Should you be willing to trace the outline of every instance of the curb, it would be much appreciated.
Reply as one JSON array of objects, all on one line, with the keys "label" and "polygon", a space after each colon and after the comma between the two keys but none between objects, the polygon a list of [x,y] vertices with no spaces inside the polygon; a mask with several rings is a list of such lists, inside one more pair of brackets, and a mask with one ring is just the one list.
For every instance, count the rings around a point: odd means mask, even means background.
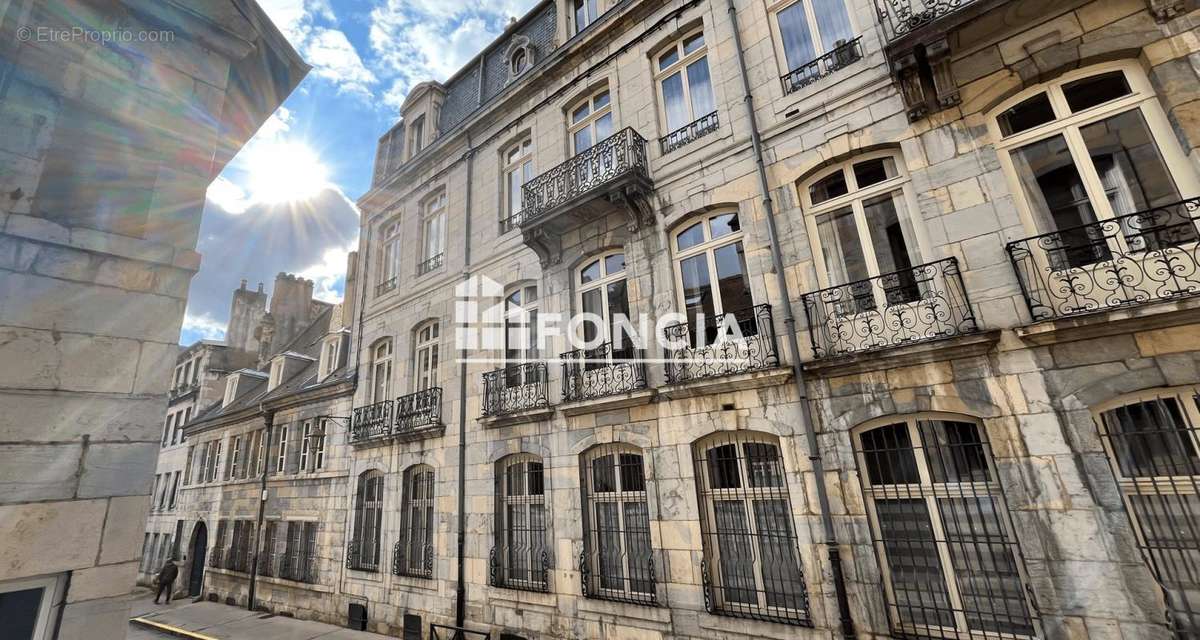
[{"label": "curb", "polygon": [[134,617],[129,620],[130,623],[149,628],[167,634],[182,638],[194,640],[221,640],[215,637],[207,635],[158,622],[142,617]]}]

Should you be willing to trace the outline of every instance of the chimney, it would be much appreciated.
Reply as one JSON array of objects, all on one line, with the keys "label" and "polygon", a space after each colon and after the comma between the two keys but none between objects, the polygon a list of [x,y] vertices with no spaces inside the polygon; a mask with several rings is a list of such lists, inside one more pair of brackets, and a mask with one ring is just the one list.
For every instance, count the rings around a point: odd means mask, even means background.
[{"label": "chimney", "polygon": [[228,323],[226,329],[225,343],[232,349],[257,354],[259,346],[254,331],[262,316],[266,313],[267,297],[262,291],[254,292],[246,289],[246,280],[242,280],[240,288],[233,292]]},{"label": "chimney", "polygon": [[244,277],[240,282],[240,289],[238,289],[243,291],[246,290],[247,281]]},{"label": "chimney", "polygon": [[274,348],[278,349],[289,342],[307,326],[313,318],[312,305],[313,282],[293,275],[280,272],[276,278],[270,301],[270,312],[275,321]]}]

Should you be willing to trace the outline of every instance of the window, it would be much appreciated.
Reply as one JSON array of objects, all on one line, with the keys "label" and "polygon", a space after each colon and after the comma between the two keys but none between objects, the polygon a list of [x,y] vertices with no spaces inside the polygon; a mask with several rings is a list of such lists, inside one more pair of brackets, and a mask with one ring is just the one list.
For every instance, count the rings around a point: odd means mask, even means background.
[{"label": "window", "polygon": [[921,254],[909,211],[908,179],[901,158],[887,152],[857,157],[800,184],[801,198],[807,211],[806,222],[815,254],[821,256],[823,269],[817,269],[822,288],[861,282],[887,274],[897,275],[882,282],[881,299],[875,299],[877,287],[857,286],[848,288],[858,311],[918,300],[920,294],[913,268],[921,264]]},{"label": "window", "polygon": [[854,39],[854,32],[844,0],[789,0],[773,11],[788,71],[798,70],[823,54],[830,52]]},{"label": "window", "polygon": [[1195,491],[1200,475],[1200,443],[1196,426],[1200,425],[1199,386],[1168,389],[1158,389],[1133,395],[1101,406],[1097,420],[1106,451],[1145,559],[1158,582],[1166,592],[1166,601],[1172,625],[1179,637],[1193,637],[1200,633],[1200,617],[1191,598],[1200,588],[1200,498]]},{"label": "window", "polygon": [[227,471],[227,479],[231,480],[239,477],[239,466],[241,461],[240,457],[242,453],[242,435],[237,435],[232,438],[230,450],[230,456]]},{"label": "window", "polygon": [[316,432],[313,437],[313,471],[318,471],[324,469],[326,439],[328,424],[328,420],[322,419]]},{"label": "window", "polygon": [[700,521],[707,572],[706,583],[711,585],[709,595],[714,612],[726,615],[766,619],[799,624],[807,623],[809,618],[808,600],[799,558],[791,505],[778,441],[773,436],[748,432],[716,433],[698,441],[693,448],[700,508]]},{"label": "window", "polygon": [[[592,314],[601,319],[601,327],[591,322],[581,323],[582,339],[586,344],[596,344],[612,341],[616,350],[616,340],[623,338],[618,328],[628,321],[629,309],[625,272],[626,265],[624,252],[614,251],[587,262],[578,270],[577,279],[579,310],[586,314]],[[632,346],[623,344],[620,350],[612,352],[614,358],[630,358],[634,355]]]},{"label": "window", "polygon": [[659,99],[664,112],[665,130],[671,133],[716,111],[715,99],[706,55],[707,51],[703,31],[696,31],[671,44],[666,50],[657,54],[655,58],[655,77],[659,92]]},{"label": "window", "polygon": [[1181,193],[1200,194],[1196,174],[1183,155],[1147,78],[1134,63],[1095,67],[1066,74],[1055,81],[1019,95],[999,106],[990,122],[1002,163],[1032,228],[1039,234],[1054,234],[1041,243],[1048,248],[1050,267],[1056,270],[1080,267],[1111,259],[1113,252],[1141,252],[1198,240],[1194,224],[1183,212],[1164,209],[1152,216],[1126,218],[1111,230],[1097,223],[1181,201]]},{"label": "window", "polygon": [[184,442],[186,438],[183,430],[190,420],[190,417],[192,413],[192,407],[185,407],[185,409],[181,420],[177,413],[177,418],[174,432],[172,436],[172,444],[179,442]]},{"label": "window", "polygon": [[324,378],[332,373],[337,367],[339,352],[339,346],[341,339],[340,335],[333,338],[327,339],[323,347],[320,366],[320,377]]},{"label": "window", "polygon": [[392,364],[392,342],[390,338],[381,340],[372,348],[373,368],[372,393],[372,402],[376,403],[388,400],[391,392]]},{"label": "window", "polygon": [[501,234],[517,226],[520,222],[520,213],[523,208],[522,186],[533,178],[532,141],[528,138],[513,145],[506,150],[503,157],[504,195],[503,219],[501,221]]},{"label": "window", "polygon": [[177,494],[180,482],[180,472],[177,471],[172,474],[172,479],[169,497],[168,508],[174,510],[177,504]]},{"label": "window", "polygon": [[935,414],[877,421],[860,430],[854,440],[866,505],[882,573],[890,621],[895,634],[955,638],[965,635],[1031,637],[1035,632],[1017,547],[984,431],[976,422]]},{"label": "window", "polygon": [[443,191],[426,202],[423,207],[422,240],[423,244],[422,261],[418,268],[418,274],[428,273],[442,266],[444,258],[446,215],[445,210],[447,194]]},{"label": "window", "polygon": [[193,468],[194,458],[196,454],[196,446],[190,446],[187,450],[185,461],[185,467],[182,482],[183,486],[187,486],[192,482],[193,474]]},{"label": "window", "polygon": [[277,443],[277,454],[275,466],[275,474],[285,473],[286,468],[288,437],[288,429],[287,425],[281,425],[279,428]]},{"label": "window", "polygon": [[25,640],[46,640],[56,636],[56,622],[64,599],[65,581],[61,575],[57,575],[9,580],[0,583],[0,610],[4,617],[4,637]]},{"label": "window", "polygon": [[491,560],[495,586],[538,591],[548,591],[548,563],[545,494],[543,466],[541,459],[530,454],[515,454],[506,458],[499,464],[497,478],[497,537]]},{"label": "window", "polygon": [[571,141],[573,154],[579,154],[587,150],[597,143],[609,137],[613,132],[613,119],[609,89],[604,88],[583,99],[569,109],[569,124],[568,131]]},{"label": "window", "polygon": [[421,325],[416,332],[416,343],[414,351],[414,391],[423,391],[438,386],[439,348],[439,322],[434,320]]},{"label": "window", "polygon": [[358,479],[355,505],[353,534],[348,555],[348,568],[366,571],[378,571],[380,555],[380,538],[382,523],[383,475],[377,471],[368,471],[361,474]]},{"label": "window", "polygon": [[269,374],[268,385],[268,390],[274,389],[276,387],[282,382],[282,376],[285,364],[285,357],[281,357],[272,362]]},{"label": "window", "polygon": [[607,444],[592,448],[582,456],[585,547],[584,577],[585,593],[590,597],[649,604],[656,602],[648,507],[641,451],[629,445]]},{"label": "window", "polygon": [[210,566],[215,567],[224,567],[227,558],[225,546],[228,524],[227,520],[222,519],[218,521],[216,534],[211,551],[209,555],[210,562]]},{"label": "window", "polygon": [[706,330],[692,338],[698,347],[716,342],[719,333],[716,318],[731,314],[737,317],[743,335],[754,335],[758,330],[750,310],[753,306],[743,246],[744,237],[737,212],[723,212],[706,216],[688,225],[674,234],[675,264],[677,283],[682,297],[680,301],[688,320],[688,325],[694,327],[703,326]]},{"label": "window", "polygon": [[522,364],[532,364],[538,360],[538,290],[535,284],[512,290],[505,298],[504,318],[505,326],[505,386],[509,388],[541,382],[539,370],[536,366],[523,367]]},{"label": "window", "polygon": [[282,578],[299,582],[314,583],[318,581],[317,569],[316,540],[318,523],[310,522],[288,521],[284,542],[284,549],[280,562],[279,574]]},{"label": "window", "polygon": [[142,556],[139,568],[141,573],[151,573],[152,571],[150,566],[151,562],[152,542],[152,533],[146,532],[144,536]]},{"label": "window", "polygon": [[249,436],[249,447],[247,452],[246,463],[248,472],[251,477],[258,477],[262,472],[262,463],[265,455],[264,448],[264,443],[265,430],[259,430],[252,432]]},{"label": "window", "polygon": [[574,30],[576,34],[582,31],[598,17],[598,4],[599,0],[573,0]]},{"label": "window", "polygon": [[302,428],[301,448],[299,462],[299,468],[300,472],[310,471],[308,467],[312,432],[312,421],[304,421]]},{"label": "window", "polygon": [[384,226],[382,235],[383,249],[381,260],[381,279],[376,288],[376,295],[395,289],[400,270],[401,244],[401,227],[399,219]]},{"label": "window", "polygon": [[425,116],[423,114],[416,117],[413,121],[409,129],[409,159],[415,156],[423,149],[424,138]]},{"label": "window", "polygon": [[208,476],[208,481],[212,482],[216,480],[220,471],[221,463],[221,457],[222,441],[218,440],[213,442],[210,466]]},{"label": "window", "polygon": [[169,438],[174,428],[174,424],[177,414],[171,414],[167,416],[163,433],[161,446],[164,447],[168,445]]},{"label": "window", "polygon": [[434,497],[434,471],[430,466],[418,465],[409,468],[404,474],[403,495],[401,509],[401,538],[397,543],[393,569],[396,575],[431,578],[433,565]]},{"label": "window", "polygon": [[235,520],[233,524],[232,537],[228,556],[225,563],[225,568],[235,571],[244,572],[249,571],[252,546],[254,522],[249,520]]},{"label": "window", "polygon": [[277,559],[279,555],[276,548],[278,541],[278,522],[269,520],[264,523],[263,545],[260,551],[257,567],[258,575],[266,576],[270,577],[276,574]]},{"label": "window", "polygon": [[524,72],[528,67],[530,62],[530,55],[529,50],[525,47],[518,47],[512,52],[510,60],[510,72],[511,76],[517,76]]}]

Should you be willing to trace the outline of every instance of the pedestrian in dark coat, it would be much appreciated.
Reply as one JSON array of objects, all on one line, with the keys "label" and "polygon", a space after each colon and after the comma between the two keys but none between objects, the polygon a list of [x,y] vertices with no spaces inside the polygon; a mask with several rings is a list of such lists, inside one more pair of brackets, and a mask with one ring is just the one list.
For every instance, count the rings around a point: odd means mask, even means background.
[{"label": "pedestrian in dark coat", "polygon": [[173,584],[178,575],[178,568],[172,559],[168,559],[158,573],[155,579],[158,586],[157,594],[154,600],[155,604],[159,604],[159,599],[165,592],[165,604],[169,604],[173,588]]}]

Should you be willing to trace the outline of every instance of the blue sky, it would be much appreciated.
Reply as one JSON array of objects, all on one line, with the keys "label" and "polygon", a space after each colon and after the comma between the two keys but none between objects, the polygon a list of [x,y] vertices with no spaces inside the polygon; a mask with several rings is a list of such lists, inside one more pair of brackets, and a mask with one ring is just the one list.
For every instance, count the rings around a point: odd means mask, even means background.
[{"label": "blue sky", "polygon": [[297,273],[314,280],[317,296],[334,302],[341,297],[347,252],[356,246],[358,230],[357,210],[352,203],[369,188],[376,141],[395,122],[408,89],[425,79],[445,80],[501,32],[511,17],[527,13],[536,0],[262,0],[258,2],[313,70],[209,188],[198,246],[204,262],[192,285],[180,340],[185,345],[202,338],[222,339],[232,292],[245,277],[253,288],[261,280],[270,291],[276,272]]}]

